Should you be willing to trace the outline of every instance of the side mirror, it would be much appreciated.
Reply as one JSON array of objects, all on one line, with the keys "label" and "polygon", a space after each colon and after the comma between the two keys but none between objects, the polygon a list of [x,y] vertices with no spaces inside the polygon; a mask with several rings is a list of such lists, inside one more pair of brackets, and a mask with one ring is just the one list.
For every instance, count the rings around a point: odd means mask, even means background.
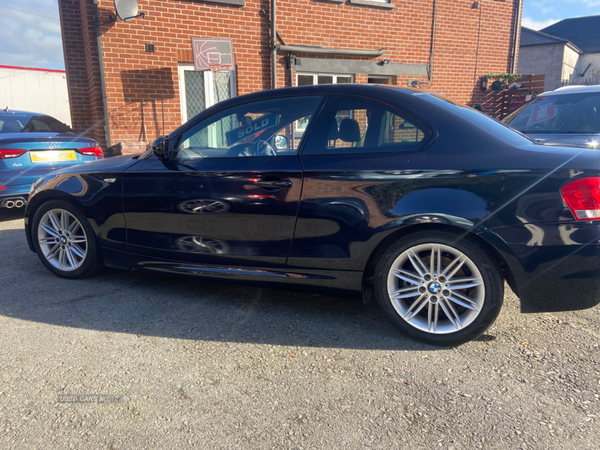
[{"label": "side mirror", "polygon": [[281,135],[277,135],[275,138],[275,144],[276,150],[286,150],[288,147],[288,141],[287,137]]},{"label": "side mirror", "polygon": [[155,156],[159,158],[165,158],[165,157],[167,153],[168,143],[167,139],[163,136],[161,136],[154,140],[150,146]]}]

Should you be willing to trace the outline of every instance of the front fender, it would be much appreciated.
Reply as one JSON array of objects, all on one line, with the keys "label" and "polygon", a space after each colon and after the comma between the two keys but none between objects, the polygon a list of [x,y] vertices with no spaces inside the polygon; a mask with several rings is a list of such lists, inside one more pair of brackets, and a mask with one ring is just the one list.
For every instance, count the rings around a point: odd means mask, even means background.
[{"label": "front fender", "polygon": [[122,174],[82,173],[60,173],[47,178],[43,177],[34,183],[25,213],[25,224],[29,247],[33,249],[31,228],[33,218],[37,210],[45,203],[52,200],[59,200],[67,202],[79,210],[88,220],[95,233],[100,246],[118,249],[125,249],[126,243],[126,231],[122,200],[122,191],[123,187]]}]

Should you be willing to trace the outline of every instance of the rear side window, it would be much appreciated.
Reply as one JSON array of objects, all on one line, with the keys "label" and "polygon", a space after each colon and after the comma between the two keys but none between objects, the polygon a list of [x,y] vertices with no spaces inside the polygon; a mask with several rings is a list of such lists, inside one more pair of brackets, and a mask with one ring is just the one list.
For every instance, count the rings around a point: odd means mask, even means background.
[{"label": "rear side window", "polygon": [[425,127],[412,121],[403,114],[377,103],[360,99],[333,96],[329,98],[314,128],[303,152],[305,154],[359,153],[368,152],[387,152],[392,151],[411,152],[420,150],[431,135]]},{"label": "rear side window", "polygon": [[531,134],[540,133],[546,134],[559,133],[600,133],[600,93],[581,93],[579,94],[564,94],[539,97],[506,119],[505,123],[511,127],[522,132]]}]

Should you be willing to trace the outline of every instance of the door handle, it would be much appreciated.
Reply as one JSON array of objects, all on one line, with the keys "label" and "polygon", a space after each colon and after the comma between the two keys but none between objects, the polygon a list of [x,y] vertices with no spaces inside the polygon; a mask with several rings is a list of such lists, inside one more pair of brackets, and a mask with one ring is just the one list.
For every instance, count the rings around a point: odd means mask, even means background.
[{"label": "door handle", "polygon": [[289,188],[293,185],[291,181],[284,181],[278,180],[280,181],[260,181],[253,183],[257,186],[264,188]]}]

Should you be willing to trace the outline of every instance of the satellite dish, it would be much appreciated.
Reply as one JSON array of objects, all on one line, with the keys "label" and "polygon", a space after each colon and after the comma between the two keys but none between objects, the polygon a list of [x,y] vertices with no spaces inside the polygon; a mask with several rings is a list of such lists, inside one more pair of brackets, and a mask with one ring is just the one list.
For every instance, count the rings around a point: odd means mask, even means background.
[{"label": "satellite dish", "polygon": [[140,16],[138,4],[137,0],[115,0],[114,3],[115,8],[118,18],[124,21],[130,21],[135,18]]}]

